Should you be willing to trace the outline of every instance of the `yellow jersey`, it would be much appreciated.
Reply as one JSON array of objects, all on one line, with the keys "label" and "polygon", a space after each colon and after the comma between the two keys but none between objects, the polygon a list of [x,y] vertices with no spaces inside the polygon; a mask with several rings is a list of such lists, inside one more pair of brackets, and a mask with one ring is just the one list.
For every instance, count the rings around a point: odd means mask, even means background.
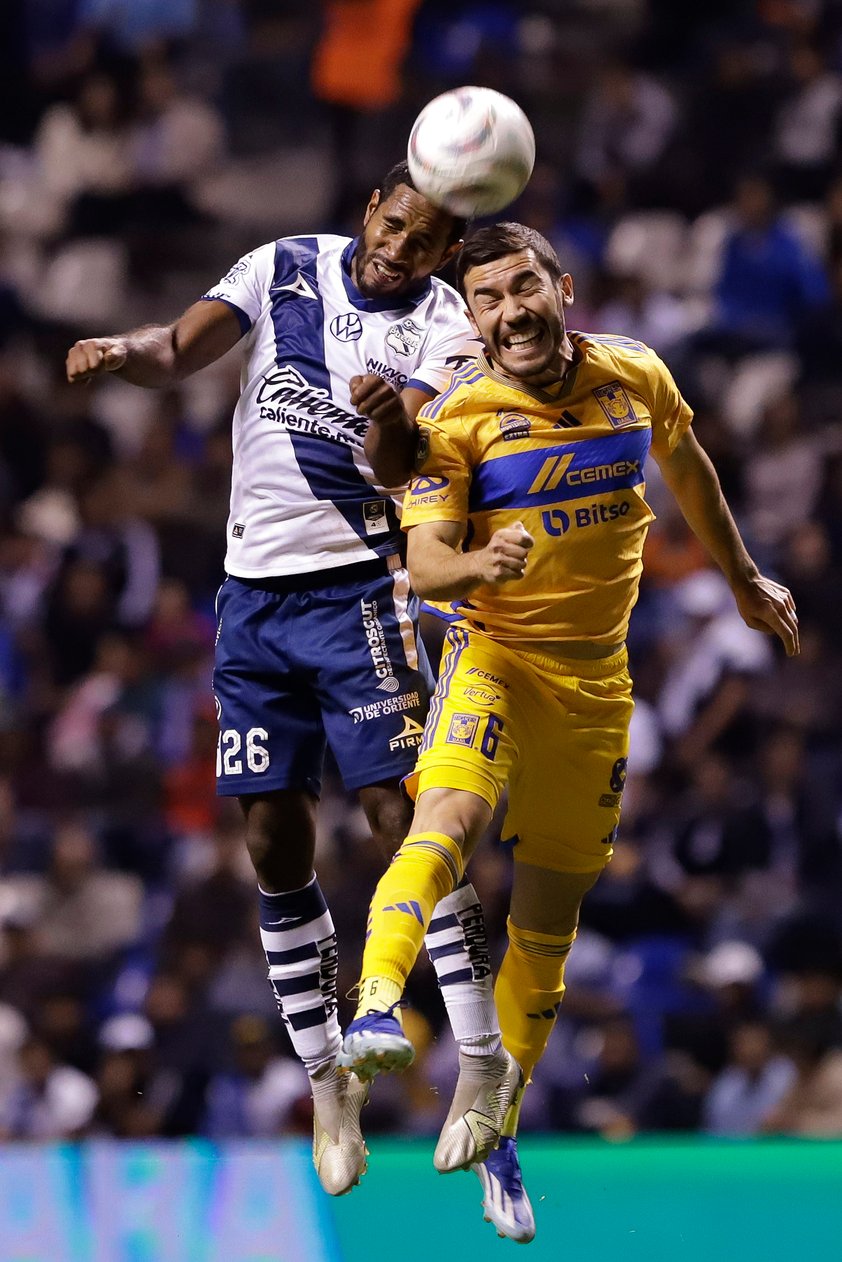
[{"label": "yellow jersey", "polygon": [[557,393],[517,384],[497,373],[483,356],[455,372],[447,389],[421,410],[418,469],[407,490],[402,517],[403,529],[438,520],[465,524],[465,549],[481,550],[496,530],[520,520],[535,540],[523,579],[496,587],[484,585],[437,611],[499,640],[528,647],[538,641],[587,641],[607,646],[623,642],[638,591],[644,541],[654,515],[645,500],[644,464],[654,432],[672,451],[692,420],[692,411],[681,396],[665,363],[648,347],[625,337],[569,332],[576,356]]}]

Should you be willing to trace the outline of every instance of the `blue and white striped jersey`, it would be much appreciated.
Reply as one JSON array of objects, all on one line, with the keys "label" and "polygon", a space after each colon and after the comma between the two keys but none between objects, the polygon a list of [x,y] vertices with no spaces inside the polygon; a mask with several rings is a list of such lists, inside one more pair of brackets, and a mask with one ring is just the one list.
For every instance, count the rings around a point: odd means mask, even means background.
[{"label": "blue and white striped jersey", "polygon": [[362,446],[369,421],[356,413],[350,401],[349,379],[358,374],[376,373],[400,390],[409,384],[436,394],[446,385],[453,370],[479,350],[457,292],[435,277],[396,308],[394,299],[367,299],[356,289],[348,270],[355,243],[345,237],[318,235],[285,238],[262,246],[242,258],[204,298],[226,302],[236,312],[246,337],[240,396],[233,419],[233,469],[226,570],[235,577],[252,578],[311,572],[398,553],[401,495],[377,486]]}]

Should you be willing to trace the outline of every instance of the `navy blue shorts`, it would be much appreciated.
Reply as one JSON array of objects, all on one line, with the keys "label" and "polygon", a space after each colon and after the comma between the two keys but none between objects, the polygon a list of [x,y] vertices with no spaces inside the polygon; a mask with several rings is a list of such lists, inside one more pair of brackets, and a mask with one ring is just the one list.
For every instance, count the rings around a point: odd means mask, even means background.
[{"label": "navy blue shorts", "polygon": [[341,572],[273,579],[246,580],[228,576],[217,597],[218,628],[213,682],[220,732],[217,761],[217,791],[222,795],[247,795],[285,788],[298,788],[319,795],[326,741],[330,746],[348,790],[407,775],[415,763],[433,683],[429,665],[417,633],[418,603],[404,568],[387,569],[390,558],[342,568]]}]

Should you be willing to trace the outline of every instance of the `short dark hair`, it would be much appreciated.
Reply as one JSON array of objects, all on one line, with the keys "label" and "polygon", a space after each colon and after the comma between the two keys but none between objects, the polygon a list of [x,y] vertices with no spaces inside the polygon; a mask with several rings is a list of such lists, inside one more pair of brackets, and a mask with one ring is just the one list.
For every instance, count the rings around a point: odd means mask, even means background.
[{"label": "short dark hair", "polygon": [[530,249],[538,260],[556,281],[560,280],[564,273],[556,251],[547,239],[535,230],[517,222],[502,222],[480,229],[467,239],[456,259],[456,278],[459,291],[465,296],[465,275],[471,268],[492,262],[511,254]]},{"label": "short dark hair", "polygon": [[[386,174],[379,185],[380,199],[381,203],[385,202],[400,185],[405,185],[415,191],[420,192],[413,180],[409,170],[408,164],[405,160],[395,164]],[[448,238],[448,245],[461,239],[465,231],[468,220],[461,217],[451,216],[453,223]],[[443,210],[443,214],[450,214]]]}]

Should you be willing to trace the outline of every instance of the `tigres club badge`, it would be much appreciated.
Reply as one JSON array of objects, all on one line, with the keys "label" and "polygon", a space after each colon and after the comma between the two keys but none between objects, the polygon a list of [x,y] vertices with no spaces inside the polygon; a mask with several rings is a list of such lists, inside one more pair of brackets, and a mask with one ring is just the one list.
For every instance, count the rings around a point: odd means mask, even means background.
[{"label": "tigres club badge", "polygon": [[600,406],[611,424],[615,428],[622,428],[638,421],[631,402],[623,386],[617,381],[613,381],[592,391]]},{"label": "tigres club badge", "polygon": [[415,469],[420,473],[429,455],[430,447],[430,429],[421,425],[418,431],[415,454]]}]

